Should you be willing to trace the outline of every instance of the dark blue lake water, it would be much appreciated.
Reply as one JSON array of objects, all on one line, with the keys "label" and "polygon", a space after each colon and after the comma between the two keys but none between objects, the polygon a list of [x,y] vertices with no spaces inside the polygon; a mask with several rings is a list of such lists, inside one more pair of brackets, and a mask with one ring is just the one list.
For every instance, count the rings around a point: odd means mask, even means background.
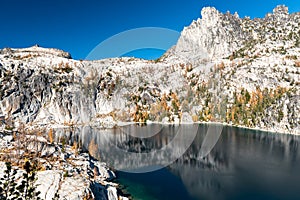
[{"label": "dark blue lake water", "polygon": [[[299,136],[271,133],[224,126],[219,134],[208,133],[209,128],[217,125],[193,125],[177,126],[149,125],[145,127],[136,127],[132,125],[126,128],[109,130],[101,130],[96,128],[86,127],[71,130],[58,131],[58,134],[63,134],[72,141],[76,140],[81,142],[84,149],[89,150],[93,156],[106,162],[116,169],[117,181],[124,186],[124,190],[131,194],[133,199],[219,199],[300,199],[300,140]],[[138,137],[139,132],[143,138]]]}]

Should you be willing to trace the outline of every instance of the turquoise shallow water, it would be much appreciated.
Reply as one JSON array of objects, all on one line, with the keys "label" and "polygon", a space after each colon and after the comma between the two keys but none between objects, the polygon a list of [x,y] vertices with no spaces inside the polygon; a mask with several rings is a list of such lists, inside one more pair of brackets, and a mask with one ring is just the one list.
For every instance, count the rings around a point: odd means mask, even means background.
[{"label": "turquoise shallow water", "polygon": [[185,187],[180,178],[171,173],[170,171],[164,168],[157,171],[139,174],[126,173],[122,172],[118,172],[117,175],[118,179],[117,180],[121,185],[126,186],[125,191],[133,195],[133,199],[138,200],[166,199],[192,199]]}]

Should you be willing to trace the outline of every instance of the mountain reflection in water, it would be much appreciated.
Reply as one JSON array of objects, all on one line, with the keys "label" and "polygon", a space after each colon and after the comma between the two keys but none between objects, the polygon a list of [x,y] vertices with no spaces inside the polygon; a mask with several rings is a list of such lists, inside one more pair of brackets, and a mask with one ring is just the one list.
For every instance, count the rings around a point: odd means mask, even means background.
[{"label": "mountain reflection in water", "polygon": [[[181,126],[167,125],[147,125],[147,130],[158,132],[148,137],[140,138],[136,137],[138,133],[128,134],[128,130],[136,129],[120,129],[102,130],[91,127],[87,127],[68,129],[56,129],[56,138],[64,138],[71,144],[75,141],[80,143],[85,150],[95,157],[117,169],[135,168],[145,168],[150,167],[150,171],[161,166],[167,166],[157,171],[142,174],[118,172],[120,182],[128,187],[128,191],[137,199],[143,195],[147,199],[164,199],[168,197],[174,199],[288,199],[297,199],[300,195],[300,187],[298,182],[300,177],[300,151],[299,147],[300,137],[295,135],[277,134],[231,127],[224,127],[221,135],[213,149],[206,157],[202,158],[201,153],[201,147],[209,125],[185,125],[184,137],[172,144]],[[145,187],[143,194],[134,194],[131,185],[145,185],[149,182],[154,183],[149,187]],[[143,153],[149,155],[145,157],[135,156]],[[120,149],[131,154],[116,152]],[[196,131],[195,135],[188,131]],[[164,152],[168,148],[173,150]],[[162,191],[167,194],[162,195]],[[162,153],[157,154],[158,150]],[[191,145],[188,144],[193,141]]]}]

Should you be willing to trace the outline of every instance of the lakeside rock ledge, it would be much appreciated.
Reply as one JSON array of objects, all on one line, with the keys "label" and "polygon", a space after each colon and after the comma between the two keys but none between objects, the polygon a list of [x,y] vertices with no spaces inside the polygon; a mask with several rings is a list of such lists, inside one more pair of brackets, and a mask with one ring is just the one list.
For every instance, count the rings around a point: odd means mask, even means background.
[{"label": "lakeside rock ledge", "polygon": [[[94,159],[87,153],[80,152],[80,149],[73,146],[50,143],[42,136],[25,135],[26,139],[22,139],[24,146],[20,145],[20,140],[19,136],[14,136],[10,133],[0,133],[0,177],[3,177],[5,168],[5,162],[11,162],[14,169],[17,169],[17,177],[20,178],[23,171],[22,166],[25,160],[36,161],[38,168],[36,175],[37,179],[35,183],[36,185],[36,191],[40,192],[39,198],[47,200],[51,200],[58,196],[58,199],[77,200],[87,199],[112,200],[128,200],[128,198],[121,196],[118,183],[112,182],[116,177],[113,171],[103,162]],[[21,180],[17,180],[18,184]]]}]

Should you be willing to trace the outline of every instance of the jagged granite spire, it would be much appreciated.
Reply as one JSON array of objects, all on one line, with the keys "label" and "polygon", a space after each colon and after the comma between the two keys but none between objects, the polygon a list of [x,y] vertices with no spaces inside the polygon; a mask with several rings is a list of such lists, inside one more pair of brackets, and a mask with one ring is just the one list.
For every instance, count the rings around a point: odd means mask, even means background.
[{"label": "jagged granite spire", "polygon": [[299,16],[294,14],[289,16],[288,7],[281,5],[273,9],[273,14],[267,14],[265,18],[256,18],[252,20],[246,17],[247,18],[240,19],[237,13],[233,15],[228,12],[224,14],[221,13],[212,7],[206,7],[202,9],[201,14],[202,17],[192,22],[190,26],[184,28],[176,45],[173,49],[173,54],[186,61],[189,60],[195,61],[196,60],[210,60],[218,58],[224,58],[230,56],[231,54],[248,45],[249,41],[257,40],[259,43],[277,39],[291,35],[299,29],[298,23],[299,21]]},{"label": "jagged granite spire", "polygon": [[288,9],[288,7],[284,5],[278,5],[277,7],[273,9],[274,16],[275,15],[281,15],[285,16],[289,14]]},{"label": "jagged granite spire", "polygon": [[227,56],[236,49],[240,46],[245,37],[241,29],[241,19],[239,19],[237,14],[233,15],[229,14],[222,14],[213,7],[204,7],[201,12],[202,18],[192,22],[190,26],[185,28],[182,32],[175,49],[175,54],[184,59],[190,60],[193,59],[199,60],[204,59],[209,59],[219,57],[223,57]]}]

